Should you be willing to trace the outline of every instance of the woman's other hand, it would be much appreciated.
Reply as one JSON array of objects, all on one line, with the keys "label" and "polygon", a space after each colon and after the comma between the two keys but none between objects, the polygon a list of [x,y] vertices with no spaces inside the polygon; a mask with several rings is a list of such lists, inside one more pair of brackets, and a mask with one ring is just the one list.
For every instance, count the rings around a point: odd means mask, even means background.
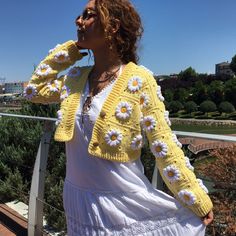
[{"label": "woman's other hand", "polygon": [[203,222],[206,226],[210,224],[211,223],[212,223],[214,217],[213,216],[213,211],[211,210],[206,216],[202,217]]}]

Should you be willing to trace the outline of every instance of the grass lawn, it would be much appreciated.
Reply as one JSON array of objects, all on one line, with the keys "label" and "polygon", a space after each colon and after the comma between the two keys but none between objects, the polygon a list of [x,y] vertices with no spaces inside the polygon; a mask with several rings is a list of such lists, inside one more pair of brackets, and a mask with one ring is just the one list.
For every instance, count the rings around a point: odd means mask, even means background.
[{"label": "grass lawn", "polygon": [[209,126],[193,125],[176,125],[172,124],[171,127],[172,130],[180,131],[193,132],[203,133],[216,134],[236,134],[236,127],[226,127],[228,126],[222,127]]}]

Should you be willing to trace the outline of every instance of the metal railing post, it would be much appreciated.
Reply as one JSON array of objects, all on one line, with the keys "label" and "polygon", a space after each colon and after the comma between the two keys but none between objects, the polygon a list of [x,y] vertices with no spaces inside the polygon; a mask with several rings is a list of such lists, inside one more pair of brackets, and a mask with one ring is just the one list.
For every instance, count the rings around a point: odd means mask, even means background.
[{"label": "metal railing post", "polygon": [[41,139],[35,163],[34,168],[31,185],[30,194],[29,204],[28,219],[28,236],[41,236],[43,231],[43,204],[40,200],[39,202],[38,199],[44,199],[45,174],[46,170],[48,155],[50,140],[52,135],[53,127],[53,122],[49,121],[45,121],[44,124],[44,132],[41,138]]}]

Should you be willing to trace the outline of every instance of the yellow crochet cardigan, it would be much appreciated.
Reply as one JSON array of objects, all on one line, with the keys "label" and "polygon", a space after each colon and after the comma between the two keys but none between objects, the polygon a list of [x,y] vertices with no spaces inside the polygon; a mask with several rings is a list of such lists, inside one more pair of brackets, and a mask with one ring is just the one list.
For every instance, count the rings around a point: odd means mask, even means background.
[{"label": "yellow crochet cardigan", "polygon": [[[204,216],[211,210],[213,206],[206,189],[201,180],[196,178],[189,160],[184,154],[181,148],[181,144],[170,128],[171,124],[163,102],[164,98],[161,93],[161,89],[158,85],[151,72],[143,66],[139,66],[132,62],[128,62],[122,73],[117,79],[112,89],[104,103],[100,113],[94,125],[92,136],[88,147],[88,151],[91,155],[113,161],[124,162],[132,161],[136,159],[140,156],[143,143],[143,137],[142,132],[145,132],[149,142],[149,147],[156,159],[157,165],[161,175],[166,184],[172,192],[185,206],[189,208],[199,216]],[[83,57],[78,50],[74,41],[70,40],[49,51],[49,55],[41,62],[34,72],[24,92],[25,97],[32,102],[45,104],[52,103],[61,103],[58,113],[57,128],[54,136],[54,140],[63,142],[71,140],[73,136],[75,120],[75,114],[79,104],[81,94],[92,66],[79,67],[77,66],[72,67],[66,75],[58,76],[58,73],[68,68]]]}]

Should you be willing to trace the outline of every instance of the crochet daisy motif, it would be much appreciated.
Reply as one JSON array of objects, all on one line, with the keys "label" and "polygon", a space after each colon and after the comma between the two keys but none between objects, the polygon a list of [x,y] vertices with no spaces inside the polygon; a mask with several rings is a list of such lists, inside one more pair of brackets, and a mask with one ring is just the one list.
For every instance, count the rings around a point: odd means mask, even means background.
[{"label": "crochet daisy motif", "polygon": [[47,76],[52,70],[52,69],[49,65],[45,64],[40,64],[42,65],[39,65],[35,72],[36,75],[39,76]]},{"label": "crochet daisy motif", "polygon": [[200,187],[207,193],[209,193],[209,192],[206,186],[204,185],[202,180],[201,179],[197,179],[197,183],[198,182]]},{"label": "crochet daisy motif", "polygon": [[152,131],[155,127],[156,126],[156,122],[154,118],[152,117],[154,116],[144,116],[146,117],[142,117],[141,120],[141,124],[144,130],[148,132]]},{"label": "crochet daisy motif", "polygon": [[174,142],[176,143],[178,147],[182,148],[182,143],[178,141],[180,140],[177,139],[177,136],[173,133],[172,132],[172,137]]},{"label": "crochet daisy motif", "polygon": [[67,51],[62,51],[64,50],[58,52],[54,55],[54,59],[57,63],[61,63],[68,62],[70,60],[69,55]]},{"label": "crochet daisy motif", "polygon": [[164,117],[168,125],[171,126],[171,122],[169,118],[169,111],[164,111]]},{"label": "crochet daisy motif", "polygon": [[146,93],[142,93],[140,96],[140,103],[141,109],[145,107],[147,107],[147,106],[149,102],[149,97]]},{"label": "crochet daisy motif", "polygon": [[168,147],[167,149],[167,144],[164,143],[164,142],[156,140],[156,141],[153,142],[151,146],[151,150],[155,157],[159,158],[160,157],[165,157],[167,155]]},{"label": "crochet daisy motif", "polygon": [[180,172],[174,165],[171,165],[167,166],[167,167],[163,169],[163,173],[166,178],[171,182],[174,182],[180,179]]},{"label": "crochet daisy motif", "polygon": [[70,69],[68,73],[68,76],[73,78],[74,77],[81,75],[79,74],[81,73],[79,68],[74,67]]},{"label": "crochet daisy motif", "polygon": [[136,136],[135,136],[131,143],[131,147],[133,150],[137,150],[141,148],[142,146],[142,135],[138,135]]},{"label": "crochet daisy motif", "polygon": [[192,166],[188,157],[186,155],[185,157],[185,161],[186,167],[192,171],[194,171],[194,167]]},{"label": "crochet daisy motif", "polygon": [[158,84],[157,87],[157,91],[156,92],[159,99],[159,100],[163,102],[165,100],[163,96],[162,95],[161,88]]},{"label": "crochet daisy motif", "polygon": [[28,84],[26,88],[24,90],[24,97],[27,99],[33,99],[31,98],[37,94],[37,92],[36,87],[33,85],[32,84]]},{"label": "crochet daisy motif", "polygon": [[47,86],[51,92],[55,92],[59,91],[59,82],[56,80],[50,82],[49,83],[48,81]]},{"label": "crochet daisy motif", "polygon": [[115,130],[110,130],[110,132],[109,130],[105,136],[105,140],[108,145],[112,146],[116,146],[121,143],[122,138],[122,134],[119,131]]},{"label": "crochet daisy motif", "polygon": [[60,99],[63,100],[68,97],[70,92],[70,88],[65,85],[64,85],[61,90]]},{"label": "crochet daisy motif", "polygon": [[54,48],[49,50],[48,54],[50,54],[54,51],[59,47],[61,46],[61,44],[57,44]]},{"label": "crochet daisy motif", "polygon": [[194,204],[196,200],[196,198],[194,194],[192,192],[185,189],[180,191],[179,191],[178,195],[181,200],[188,205],[189,205],[189,206]]},{"label": "crochet daisy motif", "polygon": [[142,86],[142,80],[141,78],[136,76],[137,77],[131,77],[133,78],[129,79],[128,84],[128,88],[131,92],[135,92],[139,90]]},{"label": "crochet daisy motif", "polygon": [[117,106],[115,114],[117,118],[122,119],[128,119],[126,118],[130,117],[132,110],[132,106],[127,102],[120,102]]},{"label": "crochet daisy motif", "polygon": [[61,123],[62,117],[62,112],[63,111],[59,110],[57,112],[57,120],[55,124],[57,125],[55,126],[59,125],[60,121]]}]

